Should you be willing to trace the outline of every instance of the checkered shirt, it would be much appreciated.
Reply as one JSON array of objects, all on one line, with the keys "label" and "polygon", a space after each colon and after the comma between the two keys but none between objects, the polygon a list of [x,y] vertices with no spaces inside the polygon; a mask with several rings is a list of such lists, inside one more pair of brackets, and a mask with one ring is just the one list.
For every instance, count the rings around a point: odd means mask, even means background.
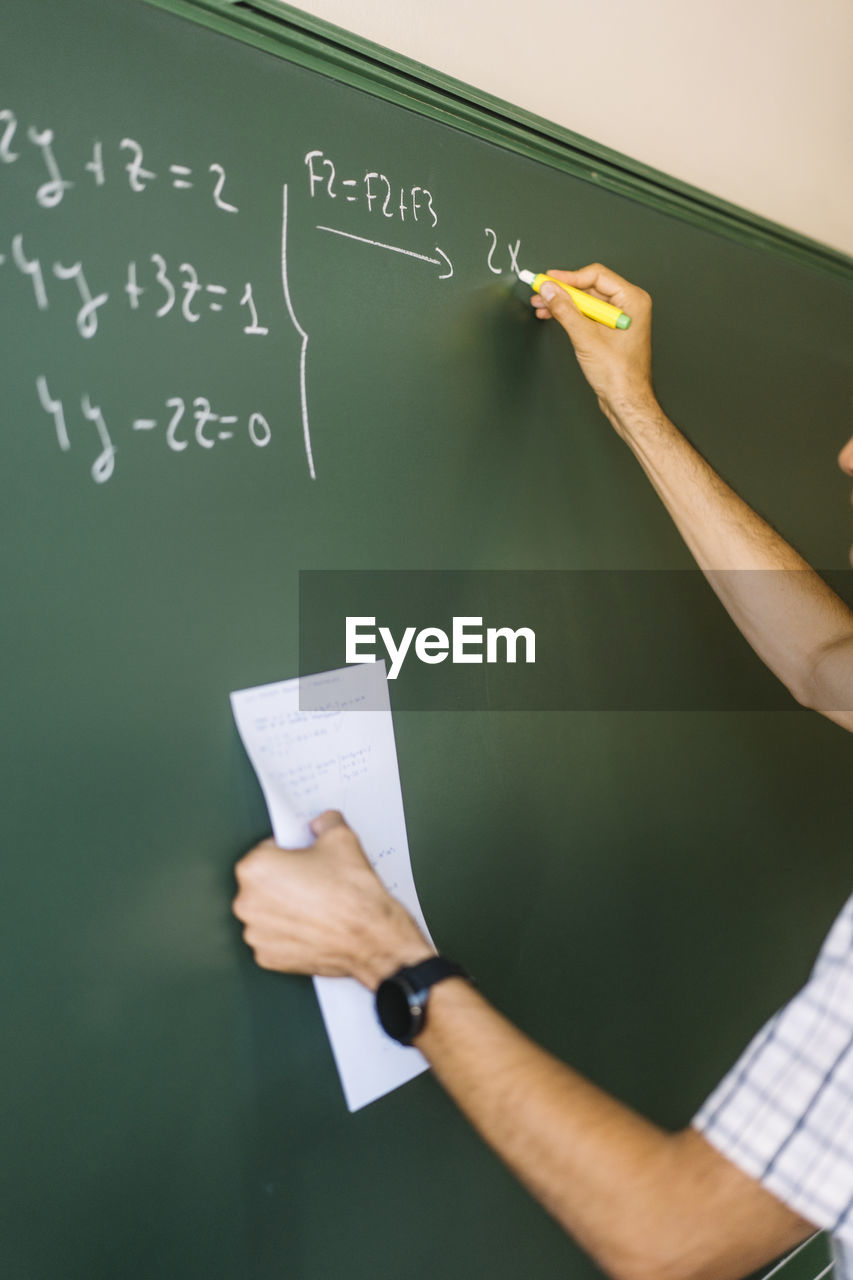
[{"label": "checkered shirt", "polygon": [[837,1280],[853,1280],[853,897],[849,898],[822,947],[808,983],[761,1030],[695,1117],[693,1124],[723,1154],[801,1216],[832,1233]]}]

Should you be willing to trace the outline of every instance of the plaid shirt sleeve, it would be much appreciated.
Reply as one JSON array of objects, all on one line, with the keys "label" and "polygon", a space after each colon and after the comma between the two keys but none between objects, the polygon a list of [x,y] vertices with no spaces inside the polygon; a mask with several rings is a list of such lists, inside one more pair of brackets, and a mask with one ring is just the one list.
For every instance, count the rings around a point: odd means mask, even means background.
[{"label": "plaid shirt sleeve", "polygon": [[801,1216],[834,1234],[838,1260],[853,1260],[853,900],[851,896],[827,936],[811,976],[804,988],[765,1025],[695,1117],[693,1125],[722,1153]]}]

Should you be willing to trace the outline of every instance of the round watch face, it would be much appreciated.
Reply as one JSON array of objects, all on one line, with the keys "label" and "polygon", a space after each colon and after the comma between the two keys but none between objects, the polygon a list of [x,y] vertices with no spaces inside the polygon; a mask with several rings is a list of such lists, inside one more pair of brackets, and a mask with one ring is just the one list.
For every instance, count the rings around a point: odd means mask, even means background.
[{"label": "round watch face", "polygon": [[381,982],[376,994],[376,1007],[380,1022],[386,1033],[401,1042],[407,1043],[417,1030],[419,1007],[411,1008],[407,994],[402,984],[392,978]]}]

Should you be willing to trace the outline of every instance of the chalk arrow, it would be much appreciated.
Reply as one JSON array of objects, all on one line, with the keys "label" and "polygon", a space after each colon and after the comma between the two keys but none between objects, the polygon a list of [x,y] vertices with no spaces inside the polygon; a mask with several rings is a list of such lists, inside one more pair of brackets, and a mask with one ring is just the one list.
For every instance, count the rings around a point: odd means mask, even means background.
[{"label": "chalk arrow", "polygon": [[453,275],[453,267],[449,257],[437,246],[435,251],[441,257],[434,257],[416,252],[412,250],[373,240],[337,229],[321,225],[317,225],[316,229],[372,246],[440,266],[446,263],[447,271],[440,275],[438,279],[450,279]]},{"label": "chalk arrow", "polygon": [[453,266],[451,261],[447,255],[436,245],[436,253],[439,254],[446,264],[448,269],[445,273],[439,276],[439,279],[450,279],[453,275]]}]

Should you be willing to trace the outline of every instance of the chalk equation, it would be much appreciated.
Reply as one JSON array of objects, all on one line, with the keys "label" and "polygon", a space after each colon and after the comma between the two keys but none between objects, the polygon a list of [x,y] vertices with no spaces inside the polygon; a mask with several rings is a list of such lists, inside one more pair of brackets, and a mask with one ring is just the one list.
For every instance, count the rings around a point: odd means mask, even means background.
[{"label": "chalk equation", "polygon": [[428,221],[433,228],[437,226],[438,220],[431,192],[423,186],[394,186],[384,173],[369,171],[358,177],[338,178],[336,164],[318,148],[306,153],[304,161],[307,168],[310,194],[313,199],[319,194],[331,199],[341,198],[348,203],[364,203],[369,213],[376,213],[391,219],[398,218],[405,223],[407,213],[414,222]]},{"label": "chalk equation", "polygon": [[[184,398],[175,396],[165,400],[163,416],[156,418],[136,417],[129,422],[132,432],[161,434],[169,451],[180,454],[192,446],[204,450],[212,450],[219,443],[233,440],[241,433],[257,448],[265,448],[272,440],[272,430],[265,416],[257,411],[241,418],[239,414],[215,412],[209,399],[200,395],[191,400],[191,409]],[[90,393],[84,393],[79,400],[83,421],[95,427],[95,441],[99,451],[91,465],[90,474],[95,483],[103,484],[113,476],[118,447],[114,442],[101,407],[94,403]],[[58,446],[65,453],[72,449],[72,438],[64,400],[52,394],[46,375],[42,374],[36,378],[36,394],[41,408],[52,419]]]},{"label": "chalk equation", "polygon": [[485,227],[484,232],[489,242],[489,248],[487,258],[487,265],[490,272],[496,275],[502,275],[506,270],[517,276],[521,269],[519,262],[519,257],[521,246],[521,239],[506,244],[508,259],[500,259],[507,262],[506,267],[496,266],[495,262],[502,252],[498,247],[499,241],[498,235],[492,227]]},{"label": "chalk equation", "polygon": [[[0,266],[7,262],[30,279],[37,308],[42,311],[50,310],[51,299],[45,277],[64,282],[73,282],[79,294],[79,308],[76,314],[76,329],[83,339],[91,340],[99,331],[99,311],[113,298],[122,296],[131,311],[145,309],[141,299],[144,294],[151,294],[150,306],[156,319],[162,319],[171,313],[194,325],[206,314],[222,313],[228,304],[229,288],[221,283],[203,283],[196,267],[186,261],[172,268],[161,254],[153,252],[141,266],[136,260],[128,262],[123,285],[93,294],[82,262],[67,264],[54,262],[46,272],[40,257],[32,255],[25,244],[23,232],[12,236],[9,255],[0,252]],[[239,301],[231,305],[242,310],[242,332],[249,336],[267,336],[270,331],[268,324],[261,324],[251,281],[246,281],[235,293],[240,293]]]},{"label": "chalk equation", "polygon": [[[59,213],[31,227],[24,214],[6,241],[0,240],[0,277],[10,313],[17,315],[29,308],[74,327],[80,339],[97,347],[97,336],[115,323],[134,325],[147,317],[163,324],[164,336],[177,324],[261,342],[257,350],[278,353],[287,318],[298,339],[298,372],[301,436],[309,477],[316,480],[308,395],[309,331],[298,317],[290,286],[288,211],[288,182],[282,183],[280,261],[271,260],[269,278],[279,271],[282,292],[277,306],[269,297],[269,280],[236,280],[173,249],[167,254],[152,244],[105,269],[92,248],[63,255],[45,228],[61,220]],[[77,151],[43,122],[23,121],[13,107],[0,108],[0,175],[13,176],[26,202],[48,211],[68,209],[84,189],[130,191],[125,210],[158,184],[184,197],[193,190],[218,214],[229,215],[215,225],[239,227],[243,198],[233,190],[224,164],[207,156],[200,164],[175,148],[165,161],[134,136],[109,144],[91,135]],[[349,243],[353,253],[372,253],[430,266],[443,286],[457,275],[450,254],[433,240],[439,224],[439,202],[425,182],[399,181],[379,167],[359,169],[318,146],[302,151],[306,206],[323,214],[311,217],[312,232]],[[268,418],[255,410],[239,415],[202,397],[164,396],[150,417],[125,415],[127,431],[160,435],[168,453],[203,452],[240,438],[262,449],[272,438]],[[53,421],[59,448],[67,452],[78,430],[69,431],[65,405],[67,401],[97,450],[90,471],[94,483],[103,484],[115,474],[117,446],[98,401],[87,393],[56,393],[46,359],[36,380],[37,403]],[[469,245],[473,257],[480,253],[488,277],[518,275],[522,241],[486,226],[479,246]],[[42,341],[53,341],[53,333],[45,328]]]},{"label": "chalk equation", "polygon": [[[46,209],[56,208],[77,182],[64,176],[56,159],[54,130],[50,128],[39,129],[31,124],[22,131],[15,111],[5,107],[0,114],[0,163],[13,164],[30,156],[39,160],[44,171],[41,180],[34,175],[34,197],[39,206]],[[83,164],[83,172],[96,187],[105,187],[112,169],[116,169],[133,193],[141,193],[164,176],[146,167],[143,146],[134,139],[127,137],[119,142],[115,155],[105,157],[103,142],[97,139],[92,142],[91,158]],[[227,213],[239,213],[239,208],[225,198],[226,172],[221,163],[213,162],[202,168],[202,178],[197,177],[192,167],[176,163],[168,165],[168,175],[165,179],[175,191],[187,191],[199,186],[205,190],[215,208]]]}]

